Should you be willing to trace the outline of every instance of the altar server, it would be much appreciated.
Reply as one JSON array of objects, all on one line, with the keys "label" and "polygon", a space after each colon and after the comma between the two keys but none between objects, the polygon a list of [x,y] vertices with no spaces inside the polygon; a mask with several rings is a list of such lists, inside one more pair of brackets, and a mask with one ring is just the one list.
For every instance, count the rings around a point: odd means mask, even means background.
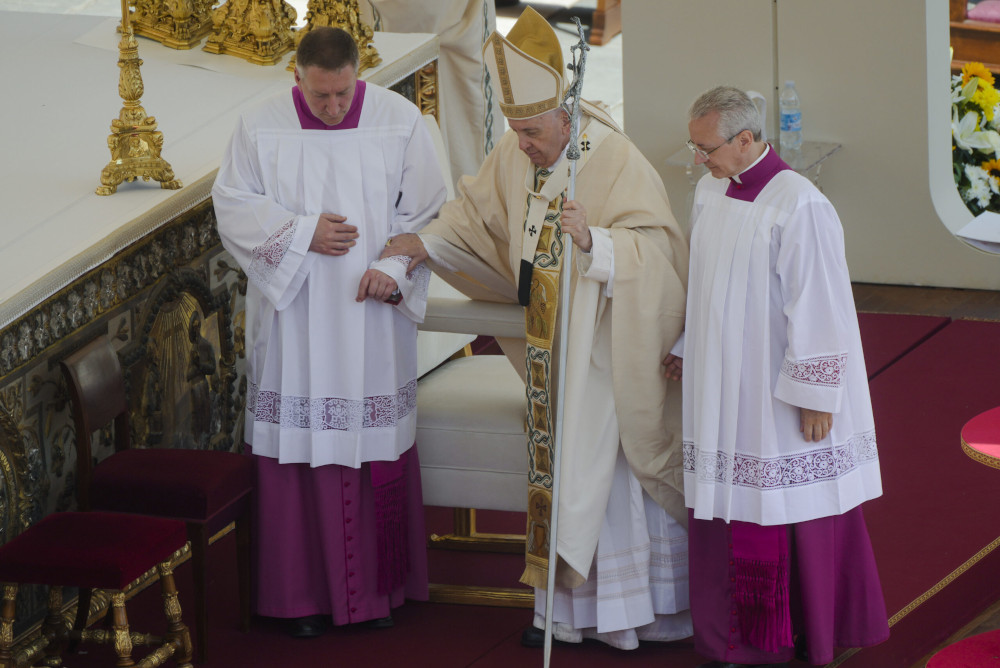
[{"label": "altar server", "polygon": [[256,608],[261,615],[291,619],[290,634],[300,637],[320,635],[329,625],[368,622],[376,626],[391,626],[390,610],[408,598],[427,599],[427,580],[419,470],[415,449],[416,327],[425,310],[429,271],[423,268],[407,273],[405,259],[378,260],[379,252],[391,235],[416,231],[433,217],[446,197],[433,143],[417,108],[398,94],[357,79],[359,54],[351,35],[337,28],[315,28],[303,38],[297,51],[296,85],[242,115],[218,172],[212,194],[223,244],[247,274],[246,319],[247,391],[245,438],[258,462]]},{"label": "altar server", "polygon": [[784,665],[798,648],[799,657],[816,665],[832,662],[834,646],[869,646],[888,638],[887,616],[861,504],[882,494],[878,455],[864,360],[844,248],[843,230],[833,207],[811,182],[787,167],[775,149],[762,141],[758,111],[742,90],[720,86],[699,97],[689,110],[689,147],[709,171],[697,184],[691,216],[691,261],[685,335],[665,361],[668,376],[683,376],[685,493],[689,514],[691,605],[697,651],[713,660],[704,667]]},{"label": "altar server", "polygon": [[[554,611],[554,638],[574,642],[594,637],[621,649],[637,648],[639,639],[670,640],[690,635],[687,597],[686,512],[683,508],[678,396],[668,402],[668,384],[658,365],[682,329],[688,248],[655,170],[600,106],[583,102],[575,201],[567,201],[569,116],[560,104],[566,86],[561,48],[552,27],[535,10],[527,8],[505,38],[494,31],[483,53],[510,128],[475,176],[461,179],[458,194],[420,234],[396,237],[387,251],[430,260],[436,272],[472,297],[526,305],[526,339],[504,347],[528,381],[528,525],[527,566],[522,581],[537,588],[546,586],[552,467],[557,347],[568,346],[558,528],[558,566]],[[572,295],[557,294],[565,232],[576,246]],[[521,638],[529,646],[541,646],[545,592],[536,588],[534,625]],[[572,299],[568,341],[556,339],[558,299]]]}]

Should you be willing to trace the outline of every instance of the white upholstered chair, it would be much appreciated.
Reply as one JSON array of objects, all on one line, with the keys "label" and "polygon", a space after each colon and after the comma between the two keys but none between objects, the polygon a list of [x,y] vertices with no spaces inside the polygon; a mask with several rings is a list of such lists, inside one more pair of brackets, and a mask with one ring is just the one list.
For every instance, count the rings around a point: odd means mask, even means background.
[{"label": "white upholstered chair", "polygon": [[[524,310],[516,304],[498,304],[468,299],[435,275],[431,281],[425,322],[419,327],[418,341],[417,444],[420,461],[424,504],[455,508],[453,533],[431,538],[434,547],[524,552],[524,535],[481,534],[476,528],[476,510],[525,511],[527,495],[527,466],[525,420],[525,383],[504,355],[469,355],[468,343],[480,335],[520,339],[524,337]],[[431,584],[431,599],[440,602],[487,604],[523,607],[534,605],[531,590]],[[438,149],[438,155],[451,199],[451,182],[438,127],[430,117],[424,116]]]},{"label": "white upholstered chair", "polygon": [[[525,511],[527,496],[527,469],[524,382],[505,355],[475,355],[452,358],[420,379],[417,392],[417,445],[420,461],[424,504],[455,508],[452,534],[432,537],[432,545],[443,548],[524,552],[524,535],[479,533],[476,527],[476,510]],[[499,337],[523,337],[523,311],[520,306],[476,301],[460,296],[431,298],[422,331],[464,332]],[[522,588],[498,588],[431,584],[431,600],[442,602],[486,604],[528,608],[534,604],[531,590]]]}]

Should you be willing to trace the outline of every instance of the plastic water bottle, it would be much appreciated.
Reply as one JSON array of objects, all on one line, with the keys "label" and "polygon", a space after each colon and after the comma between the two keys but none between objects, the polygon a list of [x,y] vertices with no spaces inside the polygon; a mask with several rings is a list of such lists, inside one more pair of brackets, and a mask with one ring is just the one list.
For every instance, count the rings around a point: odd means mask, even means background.
[{"label": "plastic water bottle", "polygon": [[780,113],[780,145],[783,150],[798,150],[802,143],[802,125],[800,103],[793,80],[787,80],[779,97]]}]

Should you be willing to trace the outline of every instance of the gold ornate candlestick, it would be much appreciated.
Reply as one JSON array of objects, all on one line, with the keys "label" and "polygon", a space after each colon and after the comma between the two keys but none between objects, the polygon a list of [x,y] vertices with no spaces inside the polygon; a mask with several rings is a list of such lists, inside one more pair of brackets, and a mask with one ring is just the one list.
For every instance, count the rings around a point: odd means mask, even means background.
[{"label": "gold ornate candlestick", "polygon": [[212,9],[218,0],[129,0],[129,4],[136,7],[131,19],[136,34],[153,39],[171,48],[180,49],[189,49],[201,42],[204,37],[212,31]]},{"label": "gold ornate candlestick", "polygon": [[109,195],[115,192],[118,185],[124,181],[132,182],[138,178],[159,181],[162,189],[178,189],[182,187],[180,180],[175,180],[173,171],[169,163],[160,157],[163,141],[162,133],[157,130],[155,118],[147,115],[140,101],[144,90],[140,70],[142,61],[138,56],[138,47],[129,19],[127,0],[122,0],[122,36],[119,46],[120,55],[118,63],[120,68],[119,93],[124,102],[118,118],[111,120],[112,133],[107,138],[112,157],[101,173],[101,185],[96,190],[97,195]]},{"label": "gold ornate candlestick", "polygon": [[213,30],[202,50],[212,53],[235,55],[257,64],[266,65],[276,64],[286,53],[294,48],[294,26],[297,16],[296,10],[282,0],[230,0],[212,12]]},{"label": "gold ornate candlestick", "polygon": [[[309,0],[306,16],[306,26],[296,34],[295,43],[296,47],[306,33],[313,28],[322,26],[339,27],[351,34],[358,46],[360,53],[359,73],[380,63],[381,59],[373,43],[373,29],[363,22],[359,13],[358,0]],[[287,68],[290,71],[295,69],[295,56],[293,55]]]}]

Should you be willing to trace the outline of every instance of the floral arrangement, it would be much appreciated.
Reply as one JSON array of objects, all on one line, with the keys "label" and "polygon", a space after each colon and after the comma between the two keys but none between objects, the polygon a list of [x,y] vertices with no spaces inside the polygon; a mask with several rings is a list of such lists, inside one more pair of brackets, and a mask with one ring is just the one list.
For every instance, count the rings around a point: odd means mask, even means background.
[{"label": "floral arrangement", "polygon": [[972,62],[963,67],[961,75],[953,75],[951,90],[953,146],[953,169],[955,182],[962,198],[973,214],[977,215],[985,211],[1000,212],[1000,94],[994,86],[995,82],[993,75],[983,64]]}]

